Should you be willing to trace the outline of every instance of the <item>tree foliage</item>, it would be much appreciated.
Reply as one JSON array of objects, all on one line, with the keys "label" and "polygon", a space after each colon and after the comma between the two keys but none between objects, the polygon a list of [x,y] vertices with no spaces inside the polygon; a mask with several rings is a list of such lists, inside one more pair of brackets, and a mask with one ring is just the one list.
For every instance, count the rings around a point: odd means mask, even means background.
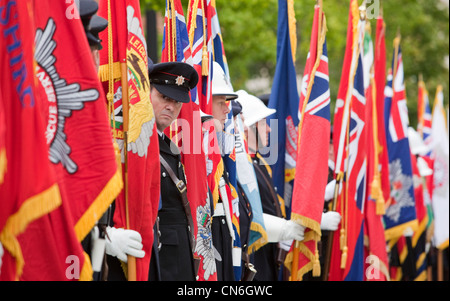
[{"label": "tree foliage", "polygon": [[[440,84],[444,86],[445,103],[448,103],[448,95],[449,15],[449,8],[439,0],[412,0],[394,1],[368,0],[367,7],[380,3],[386,26],[387,69],[391,66],[393,51],[393,40],[399,30],[401,34],[401,45],[403,53],[406,91],[411,125],[417,124],[417,89],[419,73],[422,75],[430,95],[431,106],[434,99],[436,87]],[[263,91],[250,91],[246,85],[248,80],[263,77],[273,78],[276,64],[277,22],[278,0],[215,0],[223,37],[225,50],[230,71],[231,79],[235,90],[246,89],[251,93],[257,94]],[[349,5],[349,1],[323,0],[324,11],[327,18],[327,39],[332,107],[335,101],[340,80],[345,47]],[[299,76],[303,71],[309,44],[315,2],[310,0],[297,0],[294,1],[297,25],[297,38],[296,69]],[[142,0],[141,5],[143,10],[152,9],[164,16],[165,1]],[[372,27],[372,37],[375,41],[376,18],[368,19]],[[189,0],[182,0],[182,4],[186,14]]]}]

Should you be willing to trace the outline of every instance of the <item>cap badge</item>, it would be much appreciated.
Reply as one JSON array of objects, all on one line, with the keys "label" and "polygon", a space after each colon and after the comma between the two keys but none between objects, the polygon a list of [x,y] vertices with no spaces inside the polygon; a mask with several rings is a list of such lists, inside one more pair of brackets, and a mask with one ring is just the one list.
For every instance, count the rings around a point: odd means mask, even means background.
[{"label": "cap badge", "polygon": [[180,75],[180,76],[177,77],[175,83],[179,86],[183,85],[185,81],[185,78],[184,77]]}]

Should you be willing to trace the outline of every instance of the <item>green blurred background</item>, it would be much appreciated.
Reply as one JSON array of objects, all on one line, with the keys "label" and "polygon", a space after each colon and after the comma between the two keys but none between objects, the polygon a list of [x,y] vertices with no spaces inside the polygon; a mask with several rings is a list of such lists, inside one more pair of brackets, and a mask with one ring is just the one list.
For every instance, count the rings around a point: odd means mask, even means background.
[{"label": "green blurred background", "polygon": [[[411,126],[416,127],[417,116],[418,78],[421,73],[429,94],[431,107],[433,103],[437,85],[442,85],[444,90],[444,104],[448,107],[449,83],[449,8],[448,0],[370,0],[365,2],[371,15],[372,39],[375,42],[376,14],[382,12],[386,26],[386,45],[387,69],[391,66],[393,51],[393,41],[398,29],[401,34],[401,43],[404,65],[406,93]],[[235,90],[244,89],[253,94],[258,95],[269,92],[276,65],[277,22],[278,0],[215,0],[230,72],[231,81]],[[323,9],[326,15],[328,28],[327,39],[332,110],[332,118],[341,75],[345,46],[349,7],[350,1],[323,0]],[[315,0],[294,0],[297,28],[297,40],[296,69],[298,76],[302,75],[309,46]],[[151,41],[149,52],[153,51],[157,62],[160,57],[163,22],[166,2],[161,0],[141,0],[142,15],[147,22],[147,41]],[[186,17],[189,0],[181,0]],[[359,5],[364,2],[359,0]]]}]

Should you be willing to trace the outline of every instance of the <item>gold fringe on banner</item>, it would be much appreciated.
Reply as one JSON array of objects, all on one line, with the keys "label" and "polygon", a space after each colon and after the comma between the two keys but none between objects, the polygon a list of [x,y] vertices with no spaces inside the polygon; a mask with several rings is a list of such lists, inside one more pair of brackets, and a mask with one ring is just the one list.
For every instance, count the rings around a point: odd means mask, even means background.
[{"label": "gold fringe on banner", "polygon": [[258,223],[252,222],[250,228],[250,230],[256,232],[261,233],[262,236],[250,246],[248,248],[248,253],[251,254],[256,251],[263,246],[267,244],[268,240],[266,231],[264,227]]},{"label": "gold fringe on banner", "polygon": [[6,150],[4,149],[0,149],[0,184],[3,182],[5,173],[6,173],[7,169],[7,163]]},{"label": "gold fringe on banner", "polygon": [[80,277],[79,281],[92,281],[93,279],[93,273],[92,264],[89,256],[86,252],[82,252],[84,253],[84,262],[83,266],[81,270]]},{"label": "gold fringe on banner", "polygon": [[99,194],[91,205],[77,222],[75,226],[75,232],[78,240],[81,242],[91,230],[95,225],[96,221],[100,219],[101,217],[106,211],[110,205],[119,194],[123,188],[123,181],[121,175],[121,165],[119,165],[116,172]]},{"label": "gold fringe on banner", "polygon": [[112,80],[120,79],[121,77],[121,71],[120,62],[116,62],[112,64],[112,73],[110,69],[109,64],[105,64],[100,66],[98,74],[99,77],[101,82],[105,82],[109,80],[112,74]]},{"label": "gold fringe on banner", "polygon": [[16,275],[17,281],[22,274],[25,263],[20,245],[17,239],[17,236],[24,232],[28,224],[58,208],[62,203],[59,188],[56,183],[49,188],[42,192],[28,199],[23,203],[18,211],[9,217],[4,226],[3,230],[0,234],[0,240],[5,249],[16,259]]},{"label": "gold fringe on banner", "polygon": [[292,57],[295,64],[296,59],[297,41],[297,37],[296,22],[294,4],[294,0],[288,0],[288,5],[287,3],[288,9],[288,20],[290,39],[290,43],[291,45]]}]

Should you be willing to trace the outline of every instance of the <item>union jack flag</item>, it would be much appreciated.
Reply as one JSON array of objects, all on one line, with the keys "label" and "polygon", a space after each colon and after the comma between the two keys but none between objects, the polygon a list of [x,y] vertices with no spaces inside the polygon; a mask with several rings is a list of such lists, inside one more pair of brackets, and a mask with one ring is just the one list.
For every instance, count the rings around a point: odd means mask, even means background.
[{"label": "union jack flag", "polygon": [[422,135],[423,140],[426,145],[431,145],[431,138],[432,114],[431,109],[429,103],[429,95],[424,82],[420,79],[419,84],[418,110],[418,123],[417,128],[418,132]]},{"label": "union jack flag", "polygon": [[348,201],[340,200],[344,203],[343,210],[340,212],[343,217],[343,223],[346,233],[345,238],[348,249],[347,262],[344,270],[345,280],[362,280],[363,274],[363,227],[364,203],[367,185],[366,184],[367,178],[366,173],[367,169],[366,150],[365,146],[366,142],[366,120],[365,122],[366,100],[364,94],[364,84],[362,72],[362,59],[360,55],[356,73],[351,103],[351,108],[349,130],[348,156],[344,163],[347,167],[345,180],[349,190],[344,192]]},{"label": "union jack flag", "polygon": [[391,108],[391,115],[390,115],[388,128],[393,142],[396,142],[405,138],[407,134],[407,128],[409,123],[407,106],[406,103],[406,98],[404,81],[403,62],[401,49],[399,45],[397,58],[397,62],[393,62],[394,77],[393,80],[393,92]]},{"label": "union jack flag", "polygon": [[220,24],[215,4],[211,3],[210,5],[211,21],[211,31],[213,43],[213,50],[214,61],[220,64],[224,71],[226,76],[230,79],[229,70],[227,61],[225,53],[225,48],[223,44],[223,39],[221,31]]},{"label": "union jack flag", "polygon": [[199,76],[199,80],[197,86],[199,99],[197,103],[199,104],[201,110],[207,114],[211,114],[212,112],[212,59],[213,47],[211,37],[211,20],[210,11],[211,0],[189,0],[188,17],[188,33],[192,51],[193,65],[197,71]]},{"label": "union jack flag", "polygon": [[[338,234],[333,237],[333,251],[331,255],[329,280],[333,281],[340,280],[363,280],[364,251],[363,244],[364,233],[363,228],[364,204],[367,178],[366,135],[367,130],[366,119],[366,104],[364,84],[363,61],[362,57],[363,53],[362,43],[364,34],[365,22],[360,20],[357,28],[353,28],[353,21],[359,19],[359,14],[357,1],[351,0],[347,36],[347,48],[339,91],[339,96],[341,103],[337,108],[335,114],[335,123],[340,125],[334,133],[335,137],[340,137],[333,143],[338,144],[336,173],[344,172],[344,185],[342,191],[337,200],[337,211],[342,215],[342,220],[336,233],[341,233],[341,238]],[[351,70],[352,66],[356,66],[356,70]],[[350,77],[354,71],[354,78]],[[348,138],[349,143],[345,142]]]},{"label": "union jack flag", "polygon": [[[320,225],[324,204],[324,197],[328,176],[328,151],[330,139],[330,97],[327,48],[325,35],[326,31],[326,18],[318,4],[315,8],[315,14],[311,36],[310,50],[308,54],[301,89],[299,111],[299,141],[292,201],[291,219],[308,227],[305,232],[305,240],[300,242],[300,247],[298,274],[300,280],[306,272],[313,269],[313,276],[320,276],[320,268],[317,245],[321,235]],[[305,219],[310,222],[304,224]],[[322,24],[321,28],[318,23]]]}]

